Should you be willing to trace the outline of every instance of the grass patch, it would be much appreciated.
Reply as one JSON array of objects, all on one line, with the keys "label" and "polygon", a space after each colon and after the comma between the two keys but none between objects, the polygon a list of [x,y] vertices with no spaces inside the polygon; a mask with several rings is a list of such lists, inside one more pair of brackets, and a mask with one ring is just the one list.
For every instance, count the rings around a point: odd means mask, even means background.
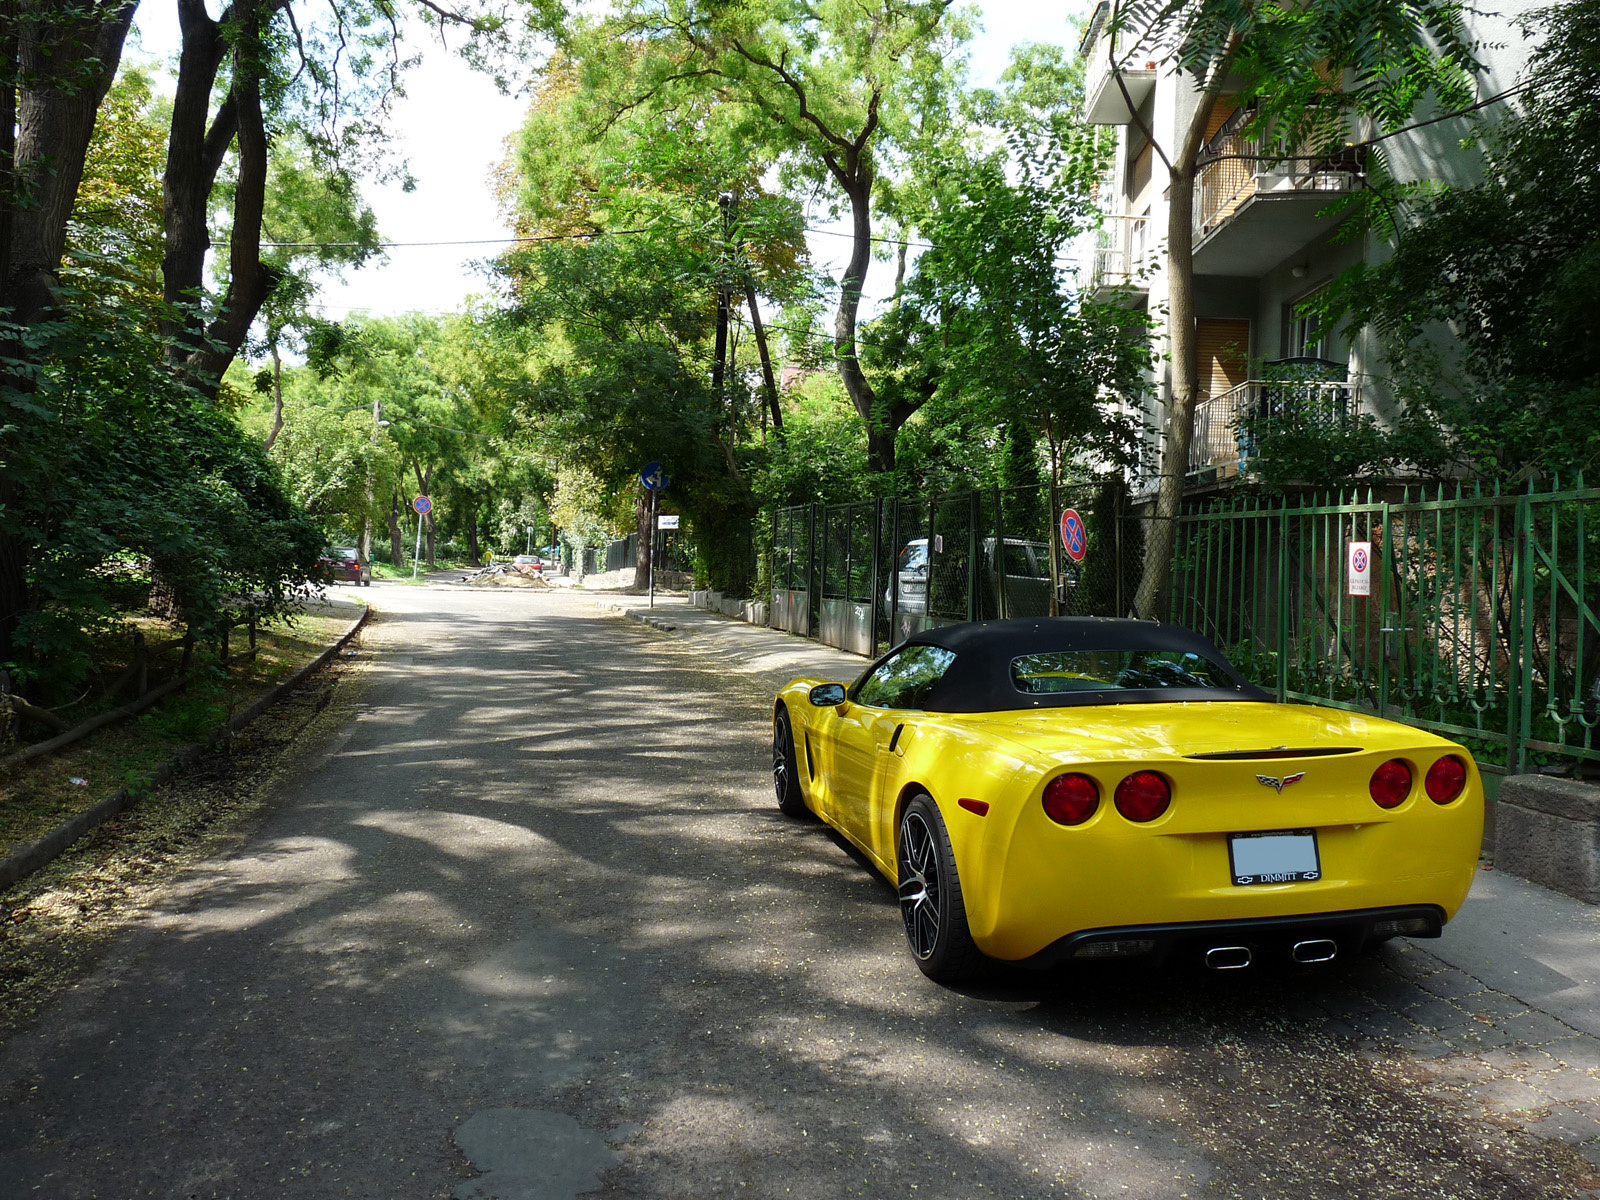
[{"label": "grass patch", "polygon": [[[137,790],[147,788],[154,771],[185,745],[199,740],[319,654],[357,618],[361,606],[348,600],[332,598],[309,605],[291,620],[258,628],[255,657],[222,665],[215,645],[195,647],[190,684],[142,715],[107,727],[63,750],[25,763],[0,778],[0,857],[31,842],[125,786]],[[247,633],[236,629],[230,648],[236,659],[248,648]],[[173,632],[153,623],[143,630],[148,640],[171,639]]]}]

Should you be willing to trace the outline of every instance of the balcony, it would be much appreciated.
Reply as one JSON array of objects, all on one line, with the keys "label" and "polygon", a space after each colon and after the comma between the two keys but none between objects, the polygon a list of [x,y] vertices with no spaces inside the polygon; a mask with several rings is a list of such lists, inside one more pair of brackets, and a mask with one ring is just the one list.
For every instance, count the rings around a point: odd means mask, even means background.
[{"label": "balcony", "polygon": [[1196,407],[1186,486],[1225,483],[1246,472],[1256,443],[1280,421],[1309,419],[1328,426],[1353,422],[1360,409],[1360,378],[1319,379],[1302,377],[1309,374],[1343,373],[1343,365],[1316,360],[1291,360],[1270,366],[1291,367],[1299,379],[1252,379],[1218,396],[1203,400]]},{"label": "balcony", "polygon": [[[1158,62],[1154,53],[1136,44],[1135,39],[1120,31],[1114,36],[1106,28],[1110,13],[1110,4],[1103,0],[1091,16],[1078,48],[1085,61],[1085,122],[1099,125],[1126,125],[1132,122],[1134,112],[1146,102],[1155,87]],[[1120,72],[1113,71],[1113,64],[1120,64]],[[1117,73],[1123,81],[1119,87]]]},{"label": "balcony", "polygon": [[1096,303],[1143,304],[1148,296],[1148,275],[1153,263],[1154,252],[1149,243],[1150,218],[1143,216],[1107,215],[1099,236],[1088,291],[1089,298]]},{"label": "balcony", "polygon": [[1365,186],[1365,149],[1352,148],[1330,153],[1313,153],[1306,146],[1279,157],[1257,137],[1244,137],[1240,131],[1253,115],[1244,109],[1225,125],[1205,148],[1195,187],[1194,224],[1194,268],[1197,274],[1257,278],[1297,253],[1338,222],[1336,217],[1323,214],[1337,196]]}]

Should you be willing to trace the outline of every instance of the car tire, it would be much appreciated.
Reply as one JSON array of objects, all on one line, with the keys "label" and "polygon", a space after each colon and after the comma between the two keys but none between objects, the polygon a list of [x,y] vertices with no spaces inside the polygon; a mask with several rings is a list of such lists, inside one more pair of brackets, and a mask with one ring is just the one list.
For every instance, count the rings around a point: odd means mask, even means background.
[{"label": "car tire", "polygon": [[986,961],[970,935],[958,872],[944,823],[935,802],[925,793],[914,796],[902,811],[897,840],[897,857],[900,907],[908,945],[922,973],[939,982],[954,982],[977,975]]},{"label": "car tire", "polygon": [[809,811],[802,793],[791,721],[785,708],[780,706],[775,714],[772,749],[772,769],[777,806],[783,814],[793,817],[804,817]]}]

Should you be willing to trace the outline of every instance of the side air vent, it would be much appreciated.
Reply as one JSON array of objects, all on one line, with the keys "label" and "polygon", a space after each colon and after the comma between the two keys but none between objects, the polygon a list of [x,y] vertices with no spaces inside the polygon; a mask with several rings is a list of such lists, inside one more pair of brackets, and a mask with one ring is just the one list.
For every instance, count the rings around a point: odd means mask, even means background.
[{"label": "side air vent", "polygon": [[1318,748],[1296,748],[1276,747],[1271,749],[1228,751],[1193,754],[1185,756],[1190,759],[1231,761],[1236,760],[1262,760],[1333,756],[1362,752],[1362,747]]}]

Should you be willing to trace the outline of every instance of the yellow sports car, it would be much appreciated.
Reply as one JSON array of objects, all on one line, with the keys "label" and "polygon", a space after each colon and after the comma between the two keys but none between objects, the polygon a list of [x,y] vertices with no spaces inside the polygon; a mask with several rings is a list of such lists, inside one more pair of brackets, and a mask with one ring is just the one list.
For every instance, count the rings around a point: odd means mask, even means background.
[{"label": "yellow sports car", "polygon": [[1483,795],[1477,767],[1464,748],[1421,730],[1354,712],[1277,702],[1244,680],[1210,641],[1181,628],[1131,620],[1053,617],[954,625],[918,633],[874,663],[851,685],[799,678],[780,691],[774,713],[773,774],[779,808],[793,817],[812,811],[861,849],[897,888],[909,946],[923,972],[940,981],[968,976],[990,960],[1041,967],[1076,960],[1197,954],[1211,968],[1240,968],[1270,953],[1314,963],[1396,935],[1435,937],[1467,897],[1482,843]]}]

